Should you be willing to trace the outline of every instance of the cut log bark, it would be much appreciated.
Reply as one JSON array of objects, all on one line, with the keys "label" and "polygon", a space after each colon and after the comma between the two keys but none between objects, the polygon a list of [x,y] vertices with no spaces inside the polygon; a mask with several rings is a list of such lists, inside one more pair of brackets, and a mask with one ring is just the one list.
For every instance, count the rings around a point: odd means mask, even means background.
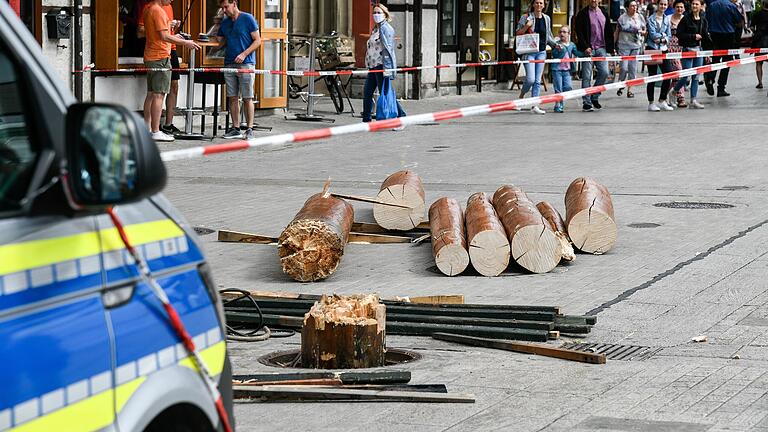
[{"label": "cut log bark", "polygon": [[493,204],[506,231],[510,245],[512,257],[520,266],[534,273],[544,273],[552,270],[559,262],[562,255],[561,244],[539,211],[522,189],[509,185],[504,185],[496,191],[493,198]]},{"label": "cut log bark", "polygon": [[614,246],[617,238],[617,226],[615,222],[612,200],[607,188],[590,177],[580,177],[573,181],[568,188],[565,197],[567,233],[577,249],[594,254],[601,254],[606,252]]},{"label": "cut log bark", "polygon": [[354,217],[354,212],[352,206],[343,200],[331,196],[326,193],[312,195],[305,203],[293,220],[280,235],[278,243],[278,253],[283,271],[297,281],[315,281],[324,279],[334,273],[340,263]]},{"label": "cut log bark", "polygon": [[335,295],[331,297],[324,296],[315,304],[305,316],[301,336],[301,358],[303,367],[322,369],[363,368],[385,366],[385,347],[386,306],[380,304],[377,295],[343,297]]},{"label": "cut log bark", "polygon": [[469,264],[469,256],[467,249],[464,221],[464,215],[460,205],[455,199],[443,197],[434,202],[429,209],[429,216],[432,248],[436,265],[441,272],[449,276],[457,275],[463,272]]},{"label": "cut log bark", "polygon": [[506,234],[493,206],[484,192],[479,192],[470,196],[467,202],[465,220],[468,245],[468,251],[472,265],[482,276],[497,276],[505,270],[509,264],[510,250]]},{"label": "cut log bark", "polygon": [[404,208],[380,204],[374,204],[373,208],[374,218],[380,226],[387,229],[402,230],[411,230],[418,226],[424,219],[425,207],[425,195],[421,180],[418,175],[410,171],[398,171],[385,179],[376,198],[382,202],[408,207]]},{"label": "cut log bark", "polygon": [[564,261],[573,261],[575,258],[574,250],[569,237],[568,237],[563,219],[559,212],[549,203],[545,201],[541,201],[536,206],[544,218],[550,228],[554,233],[561,245],[561,256]]}]

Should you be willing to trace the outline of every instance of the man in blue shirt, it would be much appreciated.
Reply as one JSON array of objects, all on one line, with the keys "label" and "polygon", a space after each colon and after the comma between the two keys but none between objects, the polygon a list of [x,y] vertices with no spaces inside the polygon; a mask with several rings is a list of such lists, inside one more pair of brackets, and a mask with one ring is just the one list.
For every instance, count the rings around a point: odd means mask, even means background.
[{"label": "man in blue shirt", "polygon": [[[219,4],[226,16],[221,23],[217,37],[219,44],[225,46],[225,52],[224,63],[226,68],[245,69],[243,73],[227,72],[224,75],[227,89],[228,105],[233,125],[222,137],[230,139],[254,138],[253,130],[254,106],[254,85],[255,73],[249,71],[255,70],[255,50],[261,45],[261,41],[258,24],[253,15],[240,11],[236,0],[219,0]],[[247,126],[244,136],[239,127],[240,121],[239,100],[242,96]]]},{"label": "man in blue shirt", "polygon": [[[743,24],[743,19],[741,14],[735,4],[730,0],[714,0],[707,6],[706,17],[708,22],[710,34],[714,50],[732,49],[737,47],[735,34],[739,31],[739,37]],[[729,72],[729,67],[719,71],[717,93],[717,97],[723,97],[731,95],[725,89],[727,84]],[[705,73],[705,83],[708,95],[714,95],[714,82],[718,71],[714,71]],[[732,60],[734,56],[712,56],[712,63],[726,62]]]}]

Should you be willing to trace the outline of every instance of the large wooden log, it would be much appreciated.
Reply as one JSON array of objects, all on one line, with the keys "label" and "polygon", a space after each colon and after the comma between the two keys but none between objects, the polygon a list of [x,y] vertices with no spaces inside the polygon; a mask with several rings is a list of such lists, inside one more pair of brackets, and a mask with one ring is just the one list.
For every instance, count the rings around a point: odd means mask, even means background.
[{"label": "large wooden log", "polygon": [[398,207],[381,204],[374,204],[373,208],[374,218],[382,228],[397,230],[411,230],[418,226],[424,218],[425,210],[425,194],[420,177],[411,171],[398,171],[385,179],[377,196],[379,201],[407,207]]},{"label": "large wooden log", "polygon": [[495,193],[493,199],[493,204],[506,231],[510,245],[512,257],[520,266],[534,273],[544,273],[553,269],[559,262],[561,258],[561,245],[554,233],[550,228],[539,211],[522,189],[508,184],[499,188]]},{"label": "large wooden log", "polygon": [[614,210],[610,193],[606,187],[590,177],[581,177],[574,180],[568,188],[565,197],[567,232],[575,247],[582,251],[595,254],[605,253],[613,247],[617,238],[617,227],[614,216]]},{"label": "large wooden log", "polygon": [[555,209],[553,205],[546,201],[538,202],[536,206],[544,218],[550,228],[558,239],[561,245],[561,256],[564,261],[572,261],[575,259],[575,255],[573,247],[567,233],[563,219],[560,213]]},{"label": "large wooden log", "polygon": [[352,206],[345,201],[332,196],[325,192],[311,196],[294,218],[281,234],[278,240],[278,253],[283,271],[297,281],[316,281],[326,278],[334,273],[339,264],[348,239],[351,226],[354,219],[354,212]]},{"label": "large wooden log", "polygon": [[510,250],[505,232],[493,206],[484,192],[479,192],[470,196],[467,202],[465,220],[468,245],[468,251],[472,265],[479,273],[485,276],[497,276],[505,270],[509,264]]},{"label": "large wooden log", "polygon": [[469,264],[469,256],[467,249],[464,220],[464,215],[460,205],[455,199],[443,197],[434,202],[429,209],[429,216],[432,248],[436,265],[441,272],[449,276],[453,276],[462,273]]},{"label": "large wooden log", "polygon": [[303,367],[331,369],[380,367],[385,365],[386,346],[385,342],[386,306],[380,303],[377,295],[357,296],[324,296],[305,314],[301,336],[301,358]]}]

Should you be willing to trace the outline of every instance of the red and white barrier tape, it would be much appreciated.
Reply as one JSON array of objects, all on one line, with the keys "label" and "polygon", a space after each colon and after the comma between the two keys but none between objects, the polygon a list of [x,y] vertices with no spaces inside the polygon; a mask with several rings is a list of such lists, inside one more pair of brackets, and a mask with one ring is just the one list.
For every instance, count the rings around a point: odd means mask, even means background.
[{"label": "red and white barrier tape", "polygon": [[437,122],[453,119],[484,115],[538,105],[554,103],[627,87],[631,87],[669,79],[674,79],[768,60],[768,55],[761,55],[671,72],[569,91],[561,93],[456,109],[432,113],[428,113],[365,123],[360,123],[277,135],[206,146],[201,146],[185,149],[161,152],[162,161],[168,162],[176,160],[196,158],[220,153],[244,150],[252,148],[268,148],[272,146],[279,146],[289,143],[322,139],[341,135],[389,130],[398,127]]},{"label": "red and white barrier tape", "polygon": [[408,72],[435,69],[460,68],[535,63],[555,64],[560,63],[573,63],[607,61],[641,61],[719,56],[729,56],[745,54],[768,54],[768,48],[745,48],[741,49],[678,52],[676,53],[629,55],[578,57],[563,59],[522,60],[461,63],[424,66],[413,66],[372,71],[367,69],[316,71],[306,71],[296,70],[288,71],[278,70],[227,68],[221,67],[182,68],[141,68],[103,69],[87,68],[72,73],[88,73],[92,72],[105,73],[143,73],[153,71],[169,71],[186,72],[193,71],[197,73],[207,72],[218,73],[236,73],[266,75],[308,76],[331,76],[364,75],[371,73]]}]

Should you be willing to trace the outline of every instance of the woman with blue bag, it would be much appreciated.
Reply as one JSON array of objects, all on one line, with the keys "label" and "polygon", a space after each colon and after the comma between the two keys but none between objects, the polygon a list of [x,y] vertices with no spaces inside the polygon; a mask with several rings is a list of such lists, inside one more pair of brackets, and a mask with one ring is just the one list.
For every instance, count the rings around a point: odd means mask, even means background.
[{"label": "woman with blue bag", "polygon": [[405,116],[406,114],[396,99],[394,86],[392,82],[395,77],[395,71],[391,70],[383,72],[380,71],[396,68],[395,45],[395,31],[389,23],[391,19],[388,9],[384,5],[378,4],[373,8],[373,19],[375,24],[367,43],[366,60],[366,67],[371,71],[367,76],[364,87],[362,122],[370,122],[374,90],[378,87],[380,96],[377,102],[377,120]]}]

